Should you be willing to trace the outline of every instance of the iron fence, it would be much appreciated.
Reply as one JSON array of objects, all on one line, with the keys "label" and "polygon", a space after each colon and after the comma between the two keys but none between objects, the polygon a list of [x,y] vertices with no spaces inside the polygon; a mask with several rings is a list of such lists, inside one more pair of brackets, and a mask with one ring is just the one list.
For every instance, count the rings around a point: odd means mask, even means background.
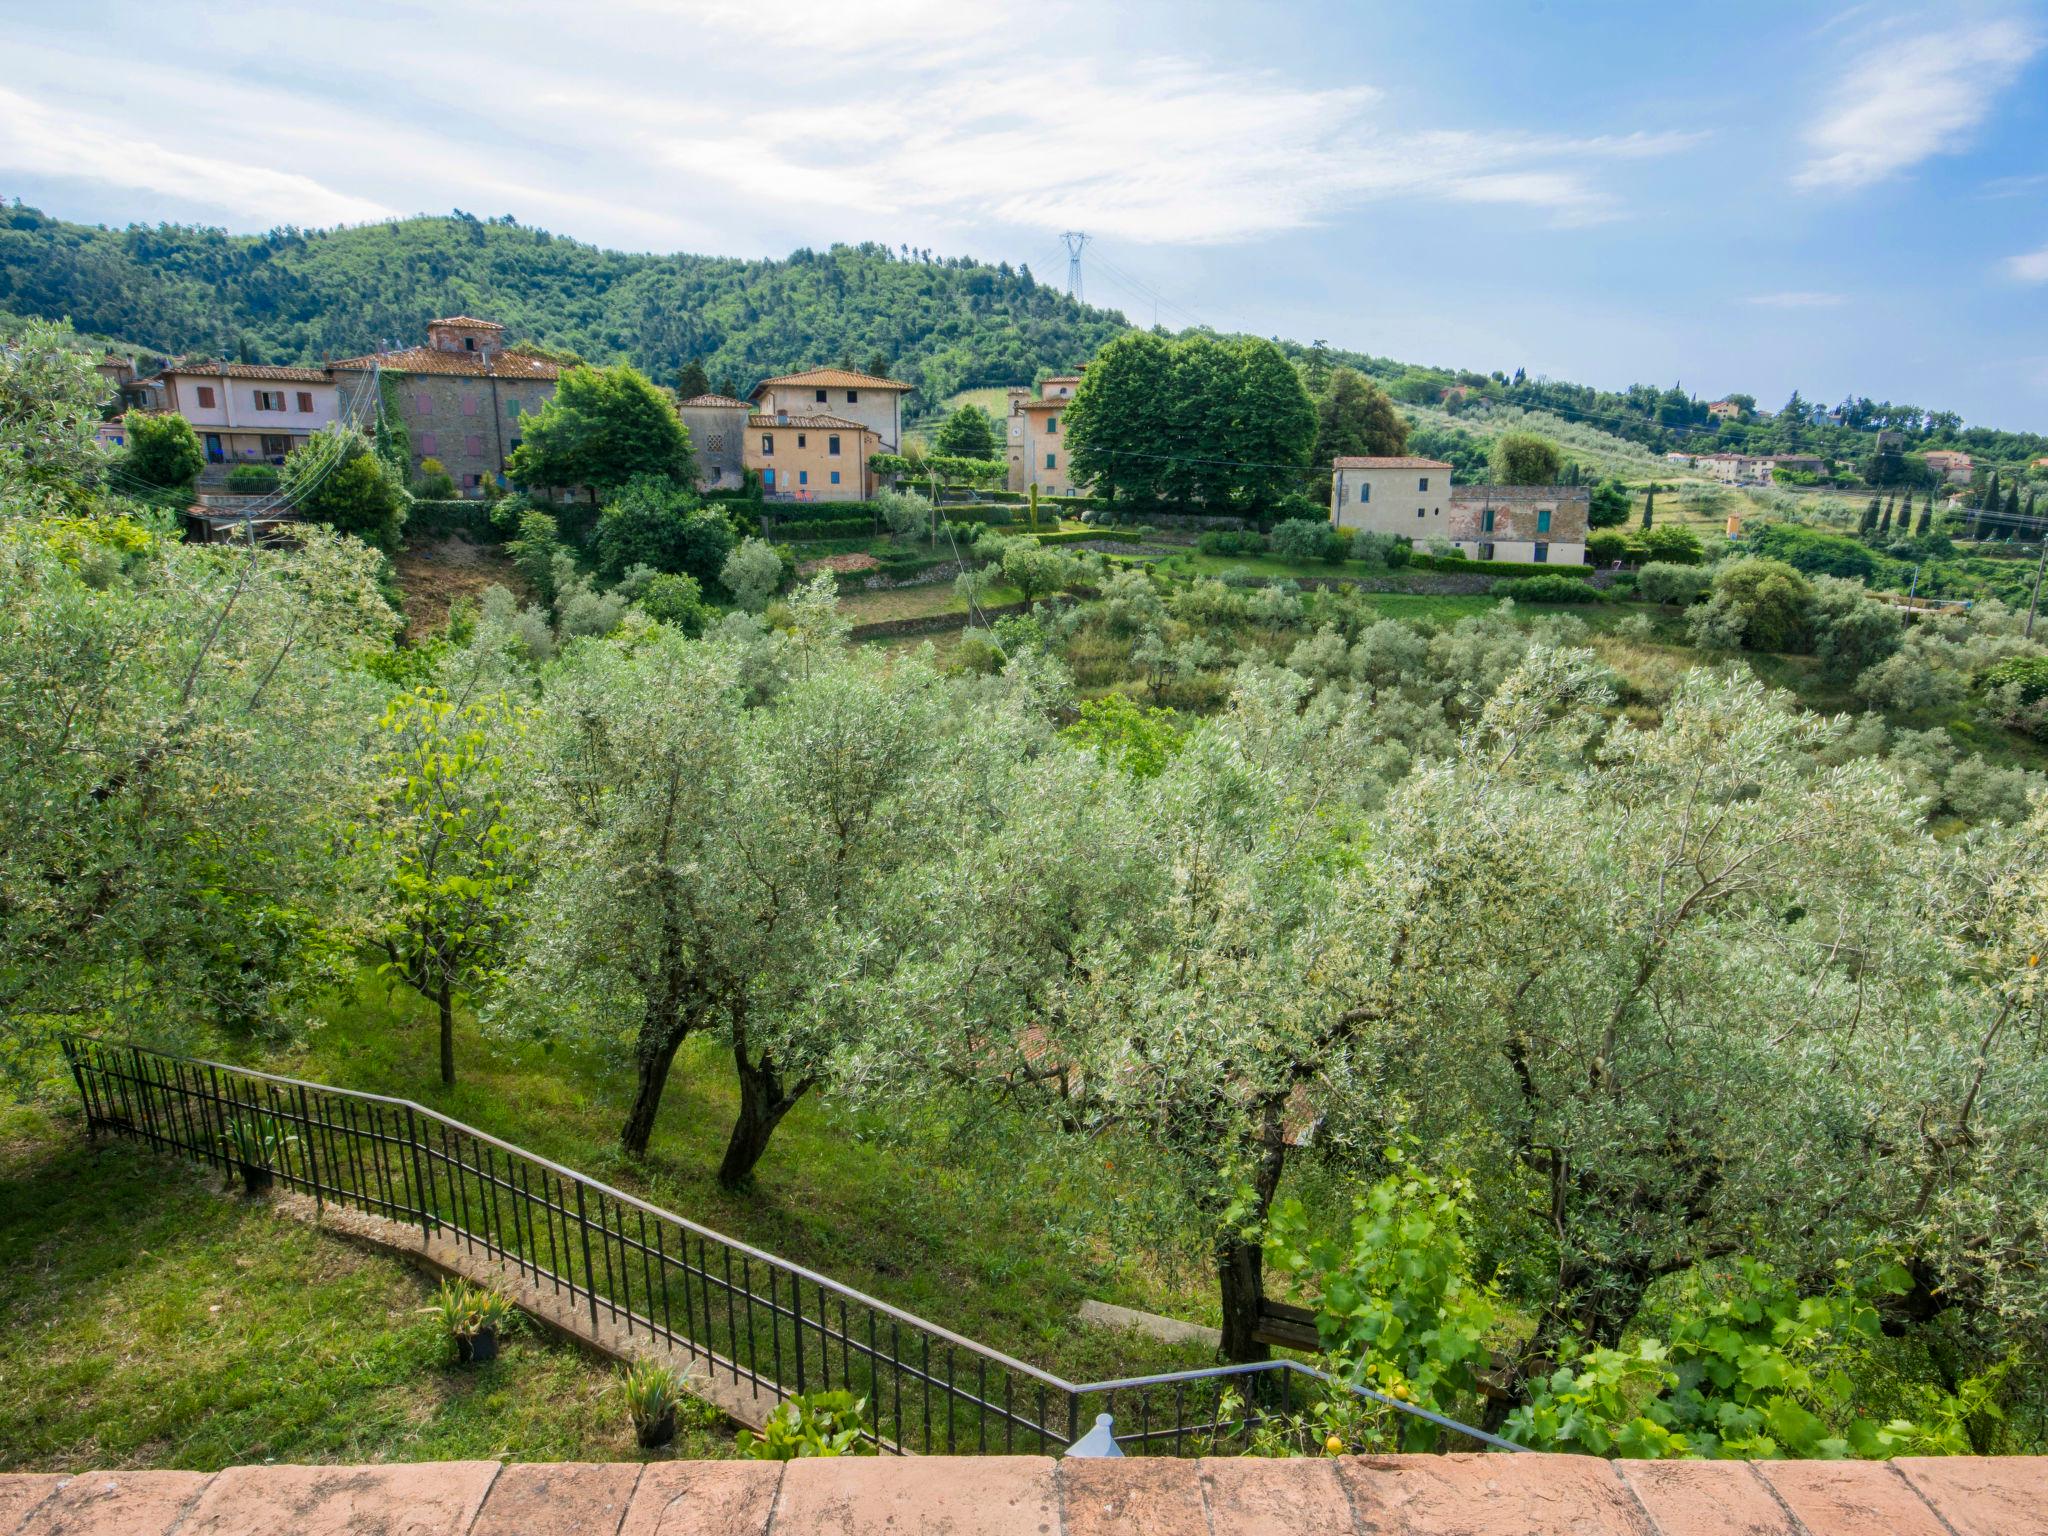
[{"label": "iron fence", "polygon": [[700,1371],[777,1399],[840,1388],[867,1400],[869,1429],[882,1449],[929,1454],[1058,1453],[1075,1442],[1100,1412],[1115,1415],[1117,1443],[1138,1454],[1202,1452],[1241,1438],[1261,1419],[1290,1412],[1305,1391],[1345,1391],[1431,1425],[1477,1447],[1521,1449],[1481,1431],[1288,1360],[1087,1383],[1073,1383],[415,1103],[82,1036],[62,1040],[91,1132],[112,1131],[260,1184],[274,1181],[315,1201],[417,1227],[426,1247],[445,1242],[497,1263],[580,1316],[689,1353]]}]

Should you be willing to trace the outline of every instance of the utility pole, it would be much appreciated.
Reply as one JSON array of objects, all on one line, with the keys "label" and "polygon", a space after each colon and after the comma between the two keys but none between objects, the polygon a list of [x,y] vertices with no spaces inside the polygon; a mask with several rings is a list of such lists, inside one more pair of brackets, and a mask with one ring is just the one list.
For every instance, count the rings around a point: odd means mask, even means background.
[{"label": "utility pole", "polygon": [[1085,232],[1069,231],[1061,235],[1069,254],[1067,291],[1070,297],[1078,301],[1083,299],[1082,265],[1081,261],[1082,251],[1089,238]]},{"label": "utility pole", "polygon": [[2036,577],[2032,590],[2024,633],[2026,638],[2031,639],[2041,591],[2044,569],[2048,569],[2048,530],[2037,530],[2043,533],[2041,553],[2037,561]]}]

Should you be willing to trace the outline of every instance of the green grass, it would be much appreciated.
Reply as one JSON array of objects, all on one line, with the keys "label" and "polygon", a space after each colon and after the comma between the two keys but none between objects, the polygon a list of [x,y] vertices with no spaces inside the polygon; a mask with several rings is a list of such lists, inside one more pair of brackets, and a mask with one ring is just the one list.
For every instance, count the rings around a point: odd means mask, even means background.
[{"label": "green grass", "polygon": [[[967,600],[955,591],[951,582],[934,582],[907,587],[848,593],[841,596],[838,606],[839,613],[853,624],[953,615],[965,616],[970,612]],[[981,607],[988,608],[1021,601],[1022,593],[1015,588],[998,585],[979,601]]]},{"label": "green grass", "polygon": [[1213,1322],[1213,1284],[1201,1268],[1171,1269],[1141,1258],[1118,1224],[1116,1183],[1103,1163],[1127,1156],[1123,1149],[1061,1139],[983,1120],[961,1138],[909,1117],[851,1114],[814,1097],[801,1102],[779,1128],[750,1191],[726,1192],[713,1176],[738,1103],[729,1058],[708,1038],[687,1043],[676,1061],[647,1159],[627,1159],[616,1144],[631,1074],[584,1056],[479,1036],[466,1020],[458,1046],[458,1085],[443,1090],[437,1080],[430,1012],[413,997],[366,974],[353,995],[336,999],[306,1049],[270,1059],[274,1068],[319,1081],[408,1097],[998,1348],[1082,1378],[1133,1368],[1207,1363],[1202,1352],[1146,1346],[1074,1322],[1081,1301],[1092,1298]]},{"label": "green grass", "polygon": [[[482,1368],[456,1368],[448,1339],[421,1310],[431,1295],[428,1281],[403,1263],[322,1233],[263,1204],[221,1192],[218,1178],[125,1144],[89,1145],[74,1117],[32,1107],[0,1113],[0,1471],[132,1466],[207,1470],[249,1461],[327,1462],[507,1457],[524,1460],[646,1460],[636,1448],[611,1366],[529,1328],[508,1339],[499,1360]],[[714,1457],[733,1454],[730,1435],[701,1413],[661,1456]]]}]

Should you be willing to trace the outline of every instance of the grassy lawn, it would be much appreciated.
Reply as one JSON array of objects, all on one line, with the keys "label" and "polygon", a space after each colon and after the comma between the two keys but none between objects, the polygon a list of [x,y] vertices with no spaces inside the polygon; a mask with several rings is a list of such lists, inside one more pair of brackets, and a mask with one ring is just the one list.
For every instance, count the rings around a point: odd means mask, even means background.
[{"label": "grassy lawn", "polygon": [[1114,1144],[1073,1142],[984,1120],[959,1136],[907,1116],[854,1115],[813,1097],[800,1103],[779,1128],[750,1191],[729,1193],[713,1177],[738,1102],[729,1059],[709,1040],[687,1042],[675,1065],[647,1159],[632,1162],[616,1146],[631,1075],[570,1052],[481,1037],[466,1022],[458,1047],[458,1085],[444,1090],[436,1080],[431,1011],[367,973],[353,996],[336,999],[305,1050],[270,1059],[274,1069],[324,1082],[408,1097],[989,1344],[1070,1374],[1100,1377],[1130,1368],[1206,1364],[1206,1356],[1079,1327],[1073,1314],[1089,1298],[1213,1322],[1213,1282],[1200,1267],[1174,1272],[1138,1256],[1111,1164],[1132,1154]]},{"label": "grassy lawn", "polygon": [[[136,1466],[206,1470],[249,1461],[323,1462],[508,1457],[524,1460],[640,1460],[609,1365],[528,1329],[512,1338],[492,1365],[457,1369],[448,1340],[421,1310],[432,1290],[413,1269],[219,1190],[219,1179],[121,1143],[91,1147],[73,1118],[31,1107],[0,1111],[0,1471]],[[660,1456],[715,1457],[733,1454],[729,1434],[700,1417]]]},{"label": "grassy lawn", "polygon": [[[915,586],[845,594],[839,599],[839,613],[855,625],[877,622],[957,614],[964,617],[970,611],[966,600],[956,593],[951,582],[935,582]],[[1021,601],[1022,595],[1017,589],[998,585],[980,604],[985,608]]]}]

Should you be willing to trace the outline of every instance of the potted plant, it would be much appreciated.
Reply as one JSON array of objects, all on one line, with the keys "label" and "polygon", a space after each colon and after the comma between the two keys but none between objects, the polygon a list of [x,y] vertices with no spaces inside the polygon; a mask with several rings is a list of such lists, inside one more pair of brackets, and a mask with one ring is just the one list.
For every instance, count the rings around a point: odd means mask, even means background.
[{"label": "potted plant", "polygon": [[456,1345],[458,1361],[465,1364],[484,1364],[497,1357],[499,1337],[510,1332],[518,1312],[512,1302],[500,1293],[459,1280],[444,1280],[437,1290],[433,1304],[426,1311],[439,1317]]},{"label": "potted plant", "polygon": [[231,1118],[221,1136],[221,1141],[239,1168],[246,1196],[253,1198],[269,1192],[273,1185],[275,1167],[284,1149],[298,1139],[280,1132],[274,1121],[262,1116]]},{"label": "potted plant", "polygon": [[678,1402],[683,1390],[683,1377],[671,1367],[654,1361],[641,1360],[630,1365],[624,1372],[622,1384],[637,1443],[642,1449],[652,1449],[669,1443],[675,1437]]}]

